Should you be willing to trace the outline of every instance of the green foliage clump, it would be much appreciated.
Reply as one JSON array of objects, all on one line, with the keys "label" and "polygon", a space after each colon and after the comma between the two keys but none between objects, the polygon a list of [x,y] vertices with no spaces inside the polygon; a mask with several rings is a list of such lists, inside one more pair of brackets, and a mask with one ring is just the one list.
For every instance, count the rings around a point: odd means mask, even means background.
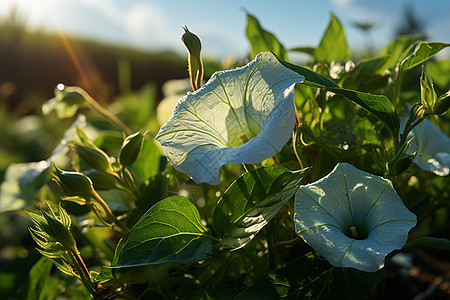
[{"label": "green foliage clump", "polygon": [[[221,182],[216,185],[198,184],[174,168],[167,159],[155,138],[159,129],[155,85],[145,85],[137,92],[127,91],[114,98],[106,109],[81,88],[58,85],[54,98],[45,103],[44,118],[68,118],[75,123],[65,130],[60,141],[49,142],[47,158],[39,164],[9,164],[0,189],[0,225],[17,217],[9,212],[24,209],[33,222],[30,232],[44,258],[37,260],[37,255],[27,265],[31,270],[26,282],[0,280],[6,290],[25,299],[53,297],[60,294],[77,299],[94,298],[155,299],[230,299],[268,298],[361,299],[398,268],[392,253],[387,256],[385,267],[375,272],[333,266],[295,232],[294,196],[300,187],[323,179],[337,163],[349,163],[361,170],[388,179],[403,202],[417,217],[417,226],[410,232],[409,239],[401,251],[413,253],[416,247],[428,247],[447,254],[450,249],[445,233],[449,231],[448,150],[450,128],[447,114],[449,73],[448,62],[434,60],[433,56],[450,44],[430,43],[411,36],[397,38],[376,56],[354,60],[340,22],[334,15],[317,48],[300,47],[288,49],[271,33],[262,28],[257,19],[248,14],[246,33],[251,45],[252,58],[260,52],[272,51],[280,64],[305,79],[295,86],[295,126],[292,137],[277,155],[254,165],[244,164],[226,165],[221,168]],[[423,147],[419,128],[426,125],[443,138],[438,141],[427,135],[427,141],[435,148]],[[289,60],[289,54],[299,51],[309,54],[311,59],[302,66]],[[196,53],[196,70],[203,74],[201,55]],[[198,76],[191,81],[194,90],[200,89],[201,80]],[[43,202],[49,206],[39,214],[32,211]],[[406,87],[407,76],[414,77],[415,84]],[[52,272],[50,261],[65,274]],[[0,236],[2,243],[9,237],[2,231]],[[8,278],[8,273],[0,271],[0,278]],[[9,157],[14,157],[14,152],[8,151]]]}]

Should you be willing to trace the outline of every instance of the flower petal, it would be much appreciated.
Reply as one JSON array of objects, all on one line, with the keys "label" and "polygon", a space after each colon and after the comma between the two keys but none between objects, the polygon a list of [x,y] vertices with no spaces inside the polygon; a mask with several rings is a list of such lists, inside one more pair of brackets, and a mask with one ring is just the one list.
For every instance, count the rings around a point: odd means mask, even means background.
[{"label": "flower petal", "polygon": [[416,137],[413,141],[417,145],[418,155],[414,160],[414,161],[421,169],[432,172],[439,176],[446,176],[450,174],[450,138],[441,131],[429,120],[425,119],[424,121],[412,130],[412,134]]},{"label": "flower petal", "polygon": [[[220,183],[220,167],[225,164],[244,163],[258,163],[269,157],[274,156],[284,145],[289,139],[294,126],[294,84],[303,81],[303,77],[281,65],[271,52],[261,53],[251,62],[243,67],[228,71],[215,72],[209,81],[200,89],[193,93],[189,93],[178,102],[169,121],[161,128],[156,138],[161,144],[165,154],[175,168],[191,177],[198,183],[205,182],[212,184]],[[249,141],[243,145],[241,137],[245,134]]]},{"label": "flower petal", "polygon": [[[391,182],[381,177],[364,172],[346,163],[339,163],[330,174],[316,182],[300,187],[295,198],[295,209],[294,220],[296,232],[319,253],[323,256],[333,265],[339,267],[349,267],[369,272],[375,272],[384,266],[384,259],[387,254],[396,249],[400,249],[406,241],[410,229],[415,226],[417,217],[407,209],[393,188]],[[357,239],[347,236],[350,226],[354,226],[367,236],[365,239]]]}]

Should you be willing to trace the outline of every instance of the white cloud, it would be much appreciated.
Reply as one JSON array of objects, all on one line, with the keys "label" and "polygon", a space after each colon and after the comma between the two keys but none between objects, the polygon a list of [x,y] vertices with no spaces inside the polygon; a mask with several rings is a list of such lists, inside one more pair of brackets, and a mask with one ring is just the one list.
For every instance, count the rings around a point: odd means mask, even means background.
[{"label": "white cloud", "polygon": [[167,25],[167,20],[163,12],[159,7],[146,3],[138,3],[130,8],[125,14],[124,19],[124,24],[130,33],[137,34],[141,34],[146,32],[150,29],[153,29],[153,31],[159,30],[163,30]]},{"label": "white cloud", "polygon": [[79,2],[83,4],[85,6],[89,7],[93,9],[102,15],[108,20],[114,23],[119,23],[122,17],[123,12],[122,12],[109,0],[97,0],[93,1],[89,0],[79,0]]},{"label": "white cloud", "polygon": [[351,4],[353,2],[355,2],[355,0],[332,0],[332,3],[333,1],[336,5],[341,6],[345,6]]},{"label": "white cloud", "polygon": [[169,30],[169,24],[167,16],[161,8],[155,5],[145,2],[131,2],[123,9],[110,0],[98,0],[94,1],[88,0],[78,0],[78,1],[96,12],[99,16],[98,20],[104,19],[115,25],[123,32],[122,42],[131,43],[136,46],[144,47],[151,46],[167,47],[173,44],[167,37],[173,34]]}]

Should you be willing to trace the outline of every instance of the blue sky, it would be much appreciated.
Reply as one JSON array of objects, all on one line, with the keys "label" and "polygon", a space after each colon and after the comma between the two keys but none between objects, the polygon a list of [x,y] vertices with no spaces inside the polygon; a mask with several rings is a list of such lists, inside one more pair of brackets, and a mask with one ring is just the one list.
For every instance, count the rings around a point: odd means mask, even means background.
[{"label": "blue sky", "polygon": [[245,37],[246,11],[257,17],[264,28],[274,33],[286,47],[309,46],[316,46],[329,22],[331,11],[341,20],[346,30],[347,38],[352,48],[362,47],[365,41],[362,33],[351,26],[352,21],[373,22],[377,24],[372,33],[372,37],[380,47],[386,44],[391,38],[402,17],[406,5],[412,5],[417,16],[423,20],[431,41],[450,42],[450,0],[319,0],[312,1],[296,0],[267,1],[263,0],[230,0],[224,1],[202,0],[128,0],[0,0],[0,16],[6,15],[12,7],[16,6],[31,28],[43,28],[49,31],[56,31],[58,27],[64,32],[102,41],[117,43],[145,49],[169,49],[182,54],[186,51],[180,41],[184,23],[202,38],[204,54],[215,57],[223,57],[229,55],[245,56],[249,50],[249,45]]}]

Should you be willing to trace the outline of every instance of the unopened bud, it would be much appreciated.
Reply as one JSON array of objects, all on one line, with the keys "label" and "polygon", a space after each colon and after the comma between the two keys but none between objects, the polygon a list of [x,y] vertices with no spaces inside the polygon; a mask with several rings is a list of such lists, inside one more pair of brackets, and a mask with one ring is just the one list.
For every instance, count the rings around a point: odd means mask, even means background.
[{"label": "unopened bud", "polygon": [[139,131],[127,137],[124,141],[119,153],[119,162],[122,166],[126,167],[131,165],[135,162],[139,155],[141,151],[143,144],[145,132]]},{"label": "unopened bud", "polygon": [[65,193],[69,196],[85,196],[92,195],[94,191],[92,181],[85,175],[81,173],[77,172],[71,172],[63,171],[56,167],[56,171],[54,173],[54,179]]},{"label": "unopened bud", "polygon": [[450,89],[448,92],[440,97],[439,98],[436,102],[433,108],[433,114],[436,115],[442,115],[447,112],[447,111],[450,107]]},{"label": "unopened bud", "polygon": [[421,101],[426,113],[430,113],[432,112],[437,99],[437,97],[434,89],[433,82],[430,75],[423,71],[420,79],[421,95]]},{"label": "unopened bud", "polygon": [[415,121],[418,117],[422,116],[422,115],[424,111],[423,106],[419,103],[415,103],[411,108],[409,113],[409,117],[408,121],[411,123]]},{"label": "unopened bud", "polygon": [[113,172],[109,156],[99,148],[94,145],[89,146],[78,144],[69,144],[70,149],[77,153],[78,156],[87,164],[91,167],[101,172],[111,174],[115,172]]},{"label": "unopened bud", "polygon": [[117,182],[115,178],[112,175],[103,173],[96,170],[89,170],[87,171],[83,171],[83,175],[84,174],[90,178],[93,184],[94,189],[97,191],[104,190],[108,190],[112,189],[117,188]]},{"label": "unopened bud", "polygon": [[42,212],[42,214],[46,220],[48,224],[47,230],[48,230],[47,234],[48,234],[62,244],[65,248],[69,250],[76,251],[76,243],[69,229],[59,220],[50,215],[46,212]]},{"label": "unopened bud", "polygon": [[201,56],[201,46],[202,48],[201,42],[198,36],[188,30],[187,26],[184,27],[185,32],[182,36],[181,39],[187,49],[189,54],[188,57],[188,66],[191,84],[194,91],[200,88],[204,73],[203,64]]}]

